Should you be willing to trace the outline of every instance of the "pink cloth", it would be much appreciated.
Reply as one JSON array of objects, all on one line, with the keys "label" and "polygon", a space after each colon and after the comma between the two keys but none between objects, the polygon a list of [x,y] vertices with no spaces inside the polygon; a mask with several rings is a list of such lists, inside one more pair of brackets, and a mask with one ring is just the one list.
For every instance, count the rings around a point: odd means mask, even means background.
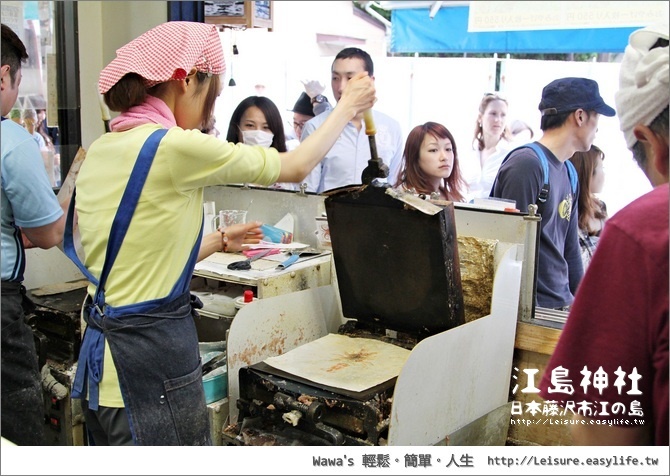
[{"label": "pink cloth", "polygon": [[200,72],[215,74],[224,74],[226,67],[221,41],[216,25],[195,22],[171,21],[157,26],[115,51],[117,55],[100,73],[98,87],[101,94],[106,92],[128,73],[135,73],[143,77],[148,88],[162,82],[185,79],[193,67]]},{"label": "pink cloth", "polygon": [[[251,250],[245,250],[241,252],[247,257],[250,258],[255,256],[268,250],[265,248],[255,248]],[[268,252],[265,256],[269,256],[275,254],[281,253],[283,251],[279,249],[272,249],[272,250]]]},{"label": "pink cloth", "polygon": [[161,100],[152,96],[147,96],[146,101],[138,106],[134,106],[122,113],[111,121],[110,125],[112,132],[122,132],[144,124],[153,123],[161,125],[168,129],[177,125],[174,115],[167,105]]}]

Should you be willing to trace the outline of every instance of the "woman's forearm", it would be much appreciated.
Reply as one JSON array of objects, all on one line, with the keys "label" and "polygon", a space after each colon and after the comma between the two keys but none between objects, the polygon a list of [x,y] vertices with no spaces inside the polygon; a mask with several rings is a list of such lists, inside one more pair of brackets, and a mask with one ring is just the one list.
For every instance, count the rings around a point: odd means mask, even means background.
[{"label": "woman's forearm", "polygon": [[359,113],[372,107],[375,101],[375,91],[373,83],[366,73],[360,73],[349,81],[340,100],[323,124],[319,127],[296,148],[292,151],[280,154],[281,162],[281,170],[278,182],[301,182],[309,173],[323,158],[332,147],[346,125]]}]

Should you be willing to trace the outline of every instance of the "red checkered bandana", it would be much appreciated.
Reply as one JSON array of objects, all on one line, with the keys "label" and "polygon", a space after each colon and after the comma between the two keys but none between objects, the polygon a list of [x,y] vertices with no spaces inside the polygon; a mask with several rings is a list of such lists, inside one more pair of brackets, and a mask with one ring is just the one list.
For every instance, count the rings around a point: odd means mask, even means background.
[{"label": "red checkered bandana", "polygon": [[136,73],[143,77],[148,88],[162,82],[185,79],[192,68],[204,73],[221,74],[225,72],[225,62],[220,38],[216,26],[195,22],[174,21],[161,24],[138,37],[116,51],[117,57],[101,71],[98,85],[100,93],[104,94],[126,74]]}]

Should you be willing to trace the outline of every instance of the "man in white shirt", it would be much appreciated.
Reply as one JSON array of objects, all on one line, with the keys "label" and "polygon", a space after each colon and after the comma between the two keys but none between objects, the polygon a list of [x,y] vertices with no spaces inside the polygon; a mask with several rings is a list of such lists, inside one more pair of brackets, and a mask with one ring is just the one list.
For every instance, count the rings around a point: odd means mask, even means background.
[{"label": "man in white shirt", "polygon": [[[307,184],[307,191],[319,193],[351,184],[361,184],[361,176],[371,157],[369,138],[366,134],[363,118],[364,111],[360,111],[346,126],[336,143],[305,180]],[[373,115],[376,129],[375,140],[379,158],[389,167],[390,172],[387,182],[394,185],[402,160],[404,140],[399,123],[394,119],[373,109]],[[331,84],[334,97],[338,101],[347,82],[359,72],[365,71],[374,79],[373,63],[369,54],[358,48],[346,48],[337,54],[331,68]],[[301,138],[303,140],[316,130],[328,117],[331,111],[325,111],[307,122],[304,127]],[[321,101],[321,96],[317,95],[312,99],[313,103]]]}]

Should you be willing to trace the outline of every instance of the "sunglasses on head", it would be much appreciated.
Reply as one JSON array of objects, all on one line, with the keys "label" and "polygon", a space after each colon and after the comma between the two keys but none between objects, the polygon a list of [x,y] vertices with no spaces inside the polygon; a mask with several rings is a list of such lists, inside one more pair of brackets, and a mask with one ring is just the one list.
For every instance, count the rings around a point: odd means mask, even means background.
[{"label": "sunglasses on head", "polygon": [[495,99],[499,99],[505,101],[507,101],[507,99],[505,95],[504,95],[500,92],[492,92],[494,93],[489,92],[487,93],[485,93],[483,97],[486,98],[491,97]]}]

